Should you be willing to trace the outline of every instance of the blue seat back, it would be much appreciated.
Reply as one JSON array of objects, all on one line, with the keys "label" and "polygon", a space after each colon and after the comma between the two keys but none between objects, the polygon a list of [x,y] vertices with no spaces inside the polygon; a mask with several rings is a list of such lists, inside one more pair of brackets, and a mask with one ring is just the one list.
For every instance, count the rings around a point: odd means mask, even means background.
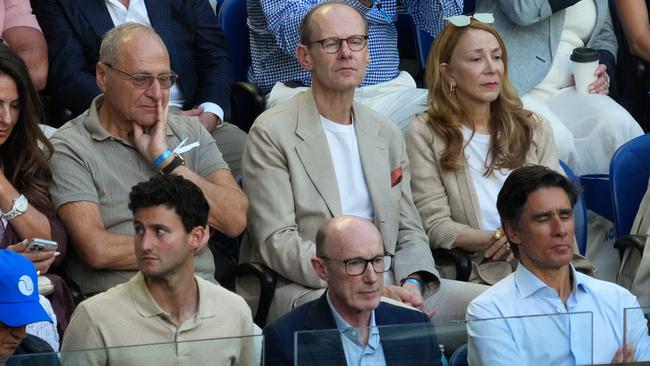
[{"label": "blue seat back", "polygon": [[467,348],[467,344],[464,344],[464,345],[455,350],[449,360],[449,366],[466,366],[468,365],[467,356],[468,353]]},{"label": "blue seat back", "polygon": [[[584,256],[586,252],[588,227],[587,226],[587,211],[585,201],[585,197],[581,191],[573,210],[575,228],[575,234],[580,254]],[[568,179],[580,190],[581,188],[580,181],[567,164],[560,160],[560,163]]]},{"label": "blue seat back", "polygon": [[[433,43],[434,39],[430,34],[424,31],[420,30],[413,26],[414,28],[416,47],[416,57],[418,65],[420,69],[425,70],[426,65],[431,47]],[[475,6],[475,0],[465,0],[464,5],[463,14],[473,14]]]},{"label": "blue seat back", "polygon": [[631,227],[640,205],[640,203],[647,189],[650,175],[650,133],[631,140],[620,147],[614,154],[611,160],[610,167],[610,182],[614,221],[614,228],[616,237],[630,234]]},{"label": "blue seat back", "polygon": [[416,41],[416,53],[418,65],[421,69],[425,70],[430,49],[434,40],[432,36],[428,33],[424,31],[416,29],[415,31]]},{"label": "blue seat back", "polygon": [[225,34],[228,41],[229,52],[231,56],[233,76],[233,82],[247,81],[247,72],[251,62],[249,32],[247,24],[247,15],[246,0],[223,0],[219,8],[218,19]]}]

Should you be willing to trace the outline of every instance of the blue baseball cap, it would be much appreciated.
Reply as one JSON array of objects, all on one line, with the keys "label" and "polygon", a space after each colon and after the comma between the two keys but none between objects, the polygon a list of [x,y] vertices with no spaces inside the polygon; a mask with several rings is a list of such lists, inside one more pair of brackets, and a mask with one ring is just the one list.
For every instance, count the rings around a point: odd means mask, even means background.
[{"label": "blue baseball cap", "polygon": [[7,249],[0,251],[0,322],[10,327],[19,327],[41,321],[52,321],[39,302],[38,284],[36,270],[32,262],[22,255]]}]

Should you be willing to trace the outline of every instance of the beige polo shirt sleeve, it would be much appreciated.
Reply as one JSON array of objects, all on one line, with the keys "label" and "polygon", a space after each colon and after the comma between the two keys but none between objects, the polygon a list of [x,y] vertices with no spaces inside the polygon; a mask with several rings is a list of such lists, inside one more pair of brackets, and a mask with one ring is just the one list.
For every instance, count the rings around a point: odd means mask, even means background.
[{"label": "beige polo shirt sleeve", "polygon": [[97,327],[84,304],[80,304],[74,312],[66,329],[62,344],[62,351],[61,358],[62,364],[87,365],[106,365],[105,343]]}]

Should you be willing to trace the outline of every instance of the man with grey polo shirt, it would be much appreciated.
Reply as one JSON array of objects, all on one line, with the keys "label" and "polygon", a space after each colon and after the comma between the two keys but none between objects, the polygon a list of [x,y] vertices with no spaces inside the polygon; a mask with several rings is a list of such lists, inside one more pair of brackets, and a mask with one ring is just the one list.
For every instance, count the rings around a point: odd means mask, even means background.
[{"label": "man with grey polo shirt", "polygon": [[[90,108],[80,116],[61,127],[51,140],[56,149],[50,161],[53,177],[50,192],[58,214],[67,228],[75,252],[66,259],[68,273],[80,286],[83,294],[88,295],[103,291],[131,278],[137,269],[133,247],[132,215],[127,208],[127,193],[132,186],[156,174],[176,174],[184,176],[201,188],[210,205],[209,225],[230,236],[239,235],[246,225],[247,199],[235,182],[214,141],[196,120],[168,113],[169,89],[178,77],[170,69],[168,52],[153,28],[138,24],[126,23],[110,30],[103,39],[96,71],[97,82],[103,94],[94,99]],[[198,251],[194,269],[202,277],[213,281],[214,267],[212,255],[208,250]]]}]

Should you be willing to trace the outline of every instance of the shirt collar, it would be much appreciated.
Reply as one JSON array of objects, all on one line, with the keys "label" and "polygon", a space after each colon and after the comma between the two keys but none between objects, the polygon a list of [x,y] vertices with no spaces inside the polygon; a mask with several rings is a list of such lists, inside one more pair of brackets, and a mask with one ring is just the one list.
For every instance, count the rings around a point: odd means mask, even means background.
[{"label": "shirt collar", "polygon": [[[141,272],[137,272],[133,278],[128,283],[135,308],[142,317],[148,318],[162,315],[169,316],[156,302],[147,288],[144,278]],[[199,299],[199,304],[196,315],[202,319],[216,316],[216,308],[215,303],[219,299],[212,299],[208,296],[201,296],[201,294],[208,294],[206,287],[209,283],[194,276],[196,282]]]},{"label": "shirt collar", "polygon": [[[515,272],[515,284],[521,294],[524,298],[531,296],[542,288],[550,288],[549,286],[528,270],[525,266],[520,263]],[[587,276],[580,275],[575,269],[572,264],[569,264],[572,278],[573,278],[573,285],[572,294],[578,289],[586,292],[588,291]]]},{"label": "shirt collar", "polygon": [[[359,345],[359,338],[357,330],[344,320],[340,314],[336,310],[331,302],[328,291],[326,294],[326,298],[339,332]],[[371,313],[369,325],[369,332],[368,345],[373,349],[378,348],[380,339],[379,338],[379,331],[376,324],[374,309]]]},{"label": "shirt collar", "polygon": [[102,141],[111,138],[111,136],[105,128],[101,124],[98,113],[98,108],[102,105],[103,99],[103,94],[100,94],[93,100],[87,112],[87,115],[83,121],[84,125],[89,132],[92,138],[98,141]]}]

